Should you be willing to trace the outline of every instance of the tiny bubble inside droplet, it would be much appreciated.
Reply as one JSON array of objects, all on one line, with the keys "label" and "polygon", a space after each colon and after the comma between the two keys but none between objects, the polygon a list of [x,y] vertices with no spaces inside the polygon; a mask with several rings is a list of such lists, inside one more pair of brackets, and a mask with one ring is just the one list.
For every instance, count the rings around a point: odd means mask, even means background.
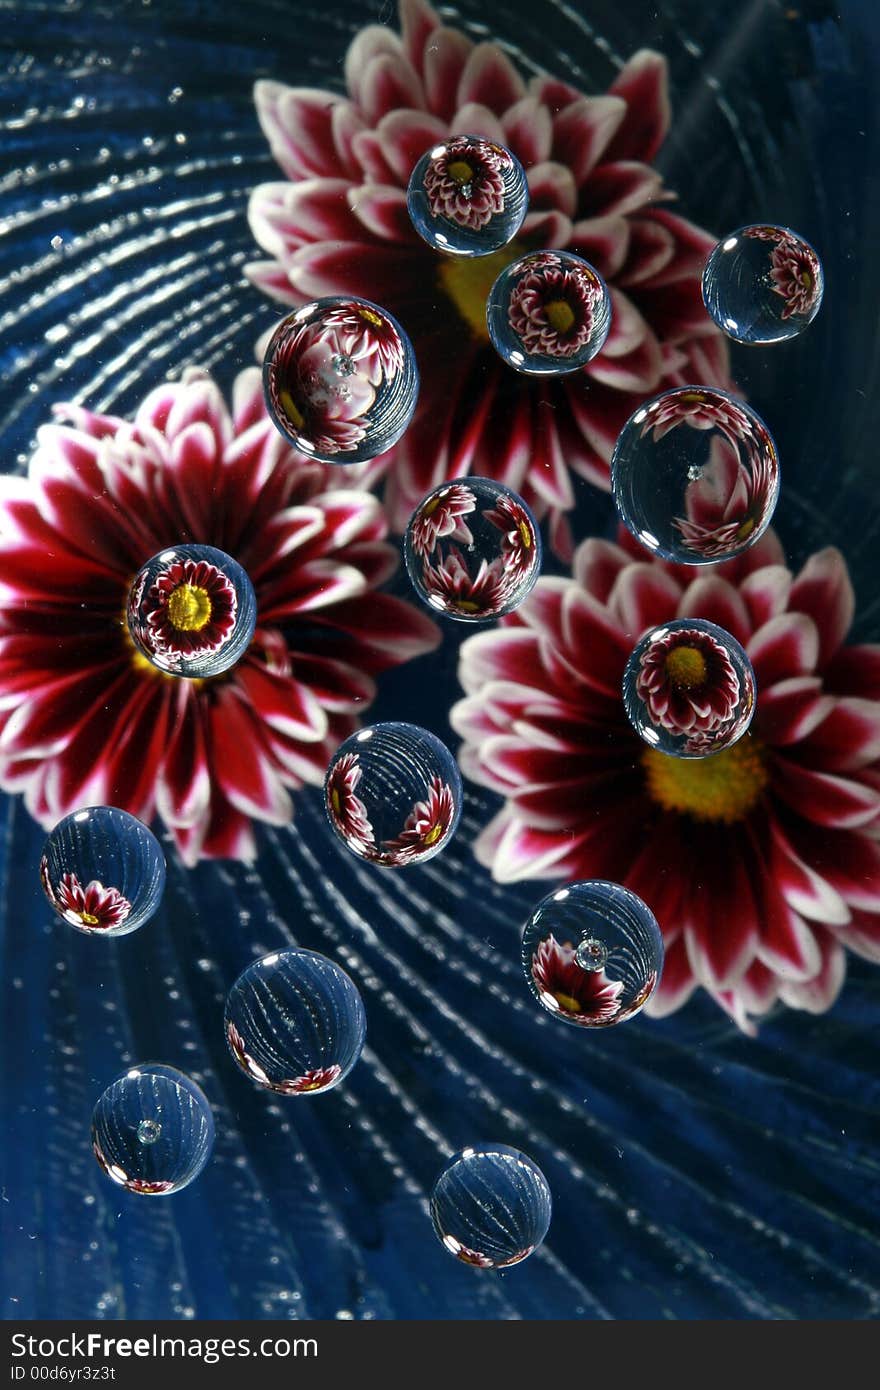
[{"label": "tiny bubble inside droplet", "polygon": [[608,952],[606,946],[596,938],[588,937],[581,941],[574,955],[578,965],[583,969],[590,971],[598,971],[604,968],[608,957]]}]

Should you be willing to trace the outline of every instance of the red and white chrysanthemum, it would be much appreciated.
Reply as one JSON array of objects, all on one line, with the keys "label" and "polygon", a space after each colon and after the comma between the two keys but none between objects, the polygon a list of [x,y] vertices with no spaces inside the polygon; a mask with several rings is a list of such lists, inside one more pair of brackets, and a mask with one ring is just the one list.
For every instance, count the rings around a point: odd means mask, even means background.
[{"label": "red and white chrysanthemum", "polygon": [[621,1011],[621,998],[624,988],[623,982],[608,979],[604,970],[588,970],[579,965],[575,957],[576,947],[570,942],[558,942],[552,933],[538,944],[531,961],[531,974],[545,1007],[583,1026],[605,1026],[616,1022]]},{"label": "red and white chrysanthemum", "polygon": [[[649,167],[670,125],[665,60],[656,53],[641,51],[620,71],[607,95],[589,96],[551,77],[539,76],[526,83],[497,45],[473,41],[442,22],[425,0],[401,0],[402,37],[385,26],[369,25],[355,38],[346,60],[347,96],[263,80],[255,87],[258,116],[286,180],[257,187],[250,204],[251,227],[269,259],[249,267],[251,281],[282,302],[298,305],[325,295],[362,294],[384,305],[400,319],[424,365],[420,402],[413,424],[388,456],[388,496],[393,522],[401,531],[420,500],[440,482],[469,472],[494,476],[521,494],[532,508],[559,518],[574,504],[571,470],[607,488],[611,453],[621,427],[640,402],[661,388],[694,380],[724,385],[728,376],[726,344],[701,303],[700,276],[715,239],[668,210],[661,176]],[[504,365],[489,343],[485,311],[489,290],[500,271],[525,252],[543,247],[564,248],[593,264],[610,288],[614,316],[604,349],[584,369],[565,378],[524,378]],[[407,216],[406,189],[413,167],[427,151],[466,131],[510,148],[527,170],[531,206],[518,237],[500,252],[475,259],[439,256],[422,241]]]},{"label": "red and white chrysanthemum", "polygon": [[[673,1011],[702,983],[744,1027],[778,1001],[819,1013],[833,1003],[845,975],[845,948],[880,961],[880,647],[844,647],[855,606],[843,557],[831,549],[815,554],[797,576],[785,567],[779,542],[768,532],[753,548],[707,575],[645,556],[626,535],[620,544],[588,539],[577,551],[572,578],[542,578],[527,601],[495,630],[469,638],[461,650],[461,679],[468,697],[452,709],[452,723],[465,741],[459,757],[465,773],[505,797],[505,805],[479,837],[476,854],[500,880],[604,878],[624,883],[648,903],[662,927],[667,955],[661,981],[647,1008],[656,1015]],[[742,642],[754,666],[759,695],[752,730],[733,747],[704,759],[673,758],[643,745],[626,720],[620,696],[622,672],[636,640],[651,627],[676,617],[698,617],[716,623]]]},{"label": "red and white chrysanthemum", "polygon": [[503,560],[499,558],[490,562],[483,558],[473,573],[456,547],[450,547],[442,558],[424,559],[422,571],[422,584],[430,605],[440,611],[472,618],[496,616],[506,605],[513,585],[512,578],[505,571]]},{"label": "red and white chrysanthemum", "polygon": [[65,920],[83,930],[97,932],[115,929],[123,924],[131,912],[131,903],[113,886],[105,887],[100,881],[92,880],[86,885],[82,884],[75,873],[68,872],[63,875],[59,884],[52,889],[50,896]]},{"label": "red and white chrysanthemum", "polygon": [[391,380],[403,369],[405,355],[404,343],[396,328],[388,318],[368,305],[355,302],[344,303],[325,311],[321,319],[322,329],[332,332],[335,347],[341,355],[349,359],[375,388]]},{"label": "red and white chrysanthemum", "polygon": [[[712,440],[709,460],[696,477],[686,485],[684,497],[685,515],[673,518],[673,525],[687,550],[708,560],[728,557],[766,527],[774,511],[779,491],[778,460],[773,442],[763,430],[738,447],[726,440],[718,436]],[[745,453],[746,463],[741,456],[740,448]]]},{"label": "red and white chrysanthemum", "polygon": [[741,683],[728,652],[711,634],[700,629],[677,628],[655,636],[641,653],[635,684],[636,693],[644,703],[651,723],[674,734],[695,735],[713,733],[729,725],[735,719],[741,696]]},{"label": "red and white chrysanthemum", "polygon": [[426,557],[433,551],[440,539],[447,539],[469,545],[473,542],[473,535],[462,519],[476,510],[476,498],[472,490],[463,484],[454,483],[432,494],[421,503],[412,516],[408,529],[411,547],[416,554]]},{"label": "red and white chrysanthemum", "polygon": [[439,776],[434,776],[431,780],[426,799],[415,804],[409,814],[402,830],[397,837],[382,844],[381,862],[388,864],[404,864],[411,860],[418,860],[426,850],[435,851],[443,842],[449,833],[456,815],[456,804],[452,788]]},{"label": "red and white chrysanthemum", "polygon": [[656,443],[672,430],[683,424],[698,430],[719,430],[736,447],[737,441],[750,439],[754,432],[754,421],[737,401],[720,392],[706,391],[698,387],[675,390],[648,405],[641,431],[643,437],[649,432]]},{"label": "red and white chrysanthemum", "polygon": [[425,172],[423,184],[431,216],[443,217],[471,230],[479,230],[488,225],[493,217],[503,212],[505,205],[504,172],[511,167],[511,160],[506,151],[488,141],[475,141],[460,137],[449,140],[432,155]]},{"label": "red and white chrysanthemum", "polygon": [[342,1068],[337,1064],[332,1064],[327,1067],[310,1069],[295,1078],[283,1080],[274,1084],[273,1089],[282,1094],[290,1095],[316,1093],[329,1089],[338,1080],[342,1073]]},{"label": "red and white chrysanthemum", "polygon": [[584,267],[564,263],[560,258],[544,255],[539,264],[533,262],[512,288],[507,310],[509,327],[527,354],[548,356],[564,359],[581,352],[593,336],[597,302],[603,295],[601,282]]},{"label": "red and white chrysanthemum", "polygon": [[140,599],[138,607],[149,631],[151,648],[159,652],[190,657],[217,651],[225,645],[234,630],[238,605],[234,585],[220,569],[204,560],[188,560],[174,560],[165,568]]},{"label": "red and white chrysanthemum", "polygon": [[[151,392],[131,423],[74,407],[60,407],[56,424],[42,428],[28,476],[0,478],[0,781],[6,790],[24,792],[28,808],[46,826],[83,805],[111,803],[147,821],[160,814],[189,863],[203,855],[254,856],[253,820],[284,825],[293,813],[290,791],[307,783],[320,784],[334,749],[352,732],[375,692],[374,675],[433,647],[439,638],[433,624],[411,605],[376,591],[397,565],[381,506],[356,480],[363,470],[325,468],[287,447],[266,414],[257,368],[237,377],[231,412],[208,375],[196,370]],[[239,561],[254,585],[258,606],[256,636],[241,663],[222,677],[199,683],[159,673],[132,647],[123,617],[131,579],[148,558],[172,545],[191,542],[213,545]]]},{"label": "red and white chrysanthemum", "polygon": [[333,823],[344,839],[361,853],[374,844],[375,836],[365,805],[356,794],[356,788],[361,780],[363,771],[357,753],[348,753],[338,758],[331,767],[326,783],[325,796],[327,809]]},{"label": "red and white chrysanthemum", "polygon": [[512,495],[502,494],[498,497],[495,507],[484,511],[482,516],[503,533],[502,556],[505,572],[515,574],[519,580],[538,563],[538,538],[531,518],[523,506]]},{"label": "red and white chrysanthemum", "polygon": [[790,238],[781,238],[771,254],[771,278],[774,290],[785,302],[781,317],[785,321],[795,315],[807,317],[814,308],[820,287],[820,269],[816,255],[806,243]]}]

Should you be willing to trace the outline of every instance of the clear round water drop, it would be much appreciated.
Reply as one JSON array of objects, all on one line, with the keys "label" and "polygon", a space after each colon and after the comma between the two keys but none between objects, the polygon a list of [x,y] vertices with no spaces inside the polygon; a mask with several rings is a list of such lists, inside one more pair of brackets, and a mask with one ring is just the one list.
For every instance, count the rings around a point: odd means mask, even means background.
[{"label": "clear round water drop", "polygon": [[623,678],[623,696],[626,713],[637,733],[650,746],[675,757],[702,758],[731,747],[747,732],[755,710],[756,684],[752,665],[742,645],[726,630],[706,620],[682,619],[656,626],[643,635],[629,658]]},{"label": "clear round water drop", "polygon": [[522,963],[529,986],[543,1008],[565,1022],[585,1028],[608,1027],[632,1018],[644,1007],[657,987],[662,969],[664,952],[662,935],[653,913],[637,895],[617,883],[600,880],[574,882],[549,894],[537,906],[523,928]]},{"label": "clear round water drop", "polygon": [[117,1184],[140,1195],[168,1195],[183,1189],[201,1173],[211,1155],[215,1132],[211,1107],[198,1085],[183,1073],[165,1064],[145,1063],[128,1068],[104,1091],[94,1108],[91,1133],[94,1154],[103,1171]]},{"label": "clear round water drop", "polygon": [[366,1034],[365,1011],[359,991],[346,972],[328,957],[305,949],[293,948],[269,954],[247,966],[229,991],[225,1012],[225,1031],[230,1052],[244,1073],[256,1084],[283,1095],[320,1094],[333,1088],[347,1076],[360,1057]]},{"label": "clear round water drop", "polygon": [[418,595],[433,609],[458,620],[475,622],[497,617],[519,606],[534,586],[541,569],[541,546],[539,530],[531,511],[517,494],[497,482],[473,476],[438,486],[421,502],[408,523],[404,547],[407,570]]},{"label": "clear round water drop", "polygon": [[552,1203],[549,1185],[540,1168],[523,1152],[503,1144],[481,1144],[464,1148],[449,1160],[435,1182],[431,1197],[431,1214],[436,1234],[446,1249],[464,1263],[480,1268],[498,1269],[513,1266],[528,1257],[543,1241],[551,1223]]},{"label": "clear round water drop", "polygon": [[780,472],[777,448],[764,422],[749,406],[725,392],[705,386],[685,386],[662,393],[639,407],[625,424],[614,449],[611,472],[612,490],[620,516],[633,535],[651,552],[680,563],[699,565],[718,563],[742,553],[759,539],[770,523],[779,495]]},{"label": "clear round water drop", "polygon": [[389,312],[369,301],[353,297],[321,299],[292,312],[278,324],[268,344],[263,365],[264,393],[268,412],[276,427],[294,447],[311,457],[327,463],[352,464],[369,460],[387,451],[401,438],[412,418],[417,401],[419,380],[414,350],[408,336]]},{"label": "clear round water drop", "polygon": [[408,211],[414,227],[421,237],[436,250],[465,257],[481,256],[495,252],[511,241],[521,227],[528,208],[528,181],[522,165],[505,146],[476,135],[458,135],[432,147],[416,164],[410,177],[407,194]]},{"label": "clear round water drop", "polygon": [[169,674],[194,679],[218,676],[236,665],[250,645],[256,625],[257,605],[253,586],[246,572],[231,556],[211,546],[183,544],[167,548],[151,558],[136,574],[129,592],[127,608],[128,631],[139,652],[154,666]]},{"label": "clear round water drop", "polygon": [[559,375],[579,370],[601,351],[610,330],[612,309],[609,291],[598,271],[582,258],[564,251],[538,251],[524,255],[503,270],[491,288],[487,304],[487,328],[494,347],[505,362],[519,372],[536,375]]},{"label": "clear round water drop", "polygon": [[161,902],[166,876],[165,860],[158,841],[147,826],[126,812],[108,805],[81,809],[60,820],[45,840],[39,868],[40,879],[46,897],[57,914],[79,931],[96,936],[122,936],[139,928],[153,916]]},{"label": "clear round water drop", "polygon": [[814,248],[801,236],[785,226],[756,224],[740,228],[721,240],[709,255],[702,278],[703,300],[710,315],[718,326],[735,341],[751,345],[768,345],[795,337],[814,320],[820,309],[824,290],[824,277],[821,262]]},{"label": "clear round water drop", "polygon": [[392,722],[375,724],[354,734],[340,746],[327,772],[324,785],[326,813],[335,832],[354,855],[384,867],[399,867],[424,862],[440,852],[451,839],[459,820],[463,796],[461,779],[455,759],[445,745],[429,731],[408,723]]}]

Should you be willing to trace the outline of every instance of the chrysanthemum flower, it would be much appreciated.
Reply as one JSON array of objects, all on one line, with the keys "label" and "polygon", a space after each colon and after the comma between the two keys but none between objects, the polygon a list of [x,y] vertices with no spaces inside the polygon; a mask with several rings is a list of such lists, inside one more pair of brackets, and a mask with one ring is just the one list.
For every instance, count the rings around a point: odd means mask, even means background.
[{"label": "chrysanthemum flower", "polygon": [[620,998],[624,988],[623,982],[609,980],[604,970],[586,970],[576,962],[574,945],[570,942],[558,942],[552,934],[540,942],[533,957],[531,969],[533,979],[546,1007],[580,1024],[588,1026],[604,1026],[616,1021],[621,1010]]},{"label": "chrysanthemum flower", "polygon": [[440,539],[450,539],[470,546],[473,539],[472,534],[462,519],[476,510],[476,497],[471,489],[461,484],[454,483],[425,499],[411,518],[409,534],[413,551],[419,555],[426,556],[432,552]]},{"label": "chrysanthemum flower", "polygon": [[532,521],[525,509],[511,496],[503,494],[497,498],[496,506],[483,512],[484,518],[503,532],[502,553],[505,572],[515,574],[519,579],[532,568],[536,561],[537,539]]},{"label": "chrysanthemum flower", "polygon": [[327,1089],[335,1083],[341,1075],[342,1069],[338,1064],[333,1064],[327,1067],[311,1069],[296,1078],[286,1079],[275,1084],[274,1089],[282,1094],[304,1094],[322,1091]]},{"label": "chrysanthemum flower", "polygon": [[[648,902],[663,930],[667,955],[661,981],[647,1008],[656,1015],[673,1011],[702,983],[744,1028],[778,1001],[817,1012],[830,1007],[845,977],[845,948],[880,961],[880,647],[844,647],[855,605],[845,563],[831,548],[814,555],[797,577],[785,567],[779,542],[769,531],[752,549],[707,576],[645,556],[627,536],[619,545],[590,539],[577,550],[572,578],[541,579],[529,599],[496,630],[469,638],[461,650],[461,679],[468,697],[452,709],[452,723],[465,741],[459,757],[465,773],[505,797],[505,805],[479,837],[476,853],[499,880],[604,878],[624,883]],[[755,669],[759,696],[751,731],[733,747],[704,759],[675,759],[643,745],[628,723],[621,702],[621,677],[630,651],[646,629],[679,616],[714,621],[743,643]]]},{"label": "chrysanthemum flower", "polygon": [[510,156],[503,150],[486,142],[477,145],[466,139],[451,139],[429,163],[424,178],[424,189],[432,216],[436,218],[443,217],[472,230],[480,230],[505,208],[504,170],[511,168]]},{"label": "chrysanthemum flower", "polygon": [[[59,423],[42,428],[28,476],[0,478],[0,782],[9,791],[23,791],[30,811],[47,827],[82,805],[111,803],[147,821],[160,814],[189,863],[204,855],[253,856],[253,819],[283,825],[293,813],[290,789],[321,782],[334,749],[354,728],[375,694],[374,675],[433,647],[439,636],[427,617],[402,601],[376,591],[397,564],[381,507],[351,471],[321,466],[288,448],[266,416],[257,368],[237,378],[231,413],[211,378],[197,370],[150,393],[132,423],[73,407],[59,408]],[[165,675],[136,653],[123,619],[129,587],[144,561],[168,546],[192,542],[214,545],[240,562],[254,585],[258,606],[257,630],[247,654],[233,670],[212,680],[190,681]]]},{"label": "chrysanthemum flower", "polygon": [[456,807],[452,788],[438,776],[434,776],[431,781],[426,799],[414,805],[399,836],[382,845],[381,862],[391,865],[405,864],[410,858],[419,858],[424,850],[433,849],[442,843],[449,832],[455,817]]},{"label": "chrysanthemum flower", "polygon": [[507,311],[509,326],[527,354],[548,356],[565,359],[579,353],[593,337],[596,303],[603,293],[597,278],[576,265],[567,265],[555,257],[543,257],[544,264],[533,264],[512,289]]},{"label": "chrysanthemum flower", "polygon": [[[390,308],[413,340],[422,369],[421,399],[413,425],[388,455],[388,497],[394,523],[401,531],[421,498],[442,481],[470,472],[496,477],[518,492],[541,514],[551,511],[557,521],[574,503],[571,470],[606,488],[611,451],[623,423],[642,400],[661,388],[690,381],[726,384],[726,344],[701,303],[700,275],[714,239],[667,209],[662,179],[650,166],[670,124],[665,60],[654,52],[637,52],[603,96],[587,96],[552,77],[536,77],[527,85],[501,50],[442,24],[425,0],[401,0],[402,36],[375,24],[356,36],[346,62],[348,97],[261,80],[255,90],[259,118],[287,180],[263,185],[253,193],[249,214],[255,237],[271,258],[250,267],[251,281],[285,303],[298,305],[324,295],[361,293]],[[504,365],[489,344],[485,314],[488,291],[501,270],[524,252],[545,247],[565,248],[592,263],[610,287],[614,315],[605,348],[582,370],[564,378],[524,379]],[[473,259],[441,256],[427,247],[409,222],[405,191],[413,167],[426,151],[464,132],[508,146],[527,169],[531,206],[518,237],[498,253]]]},{"label": "chrysanthemum flower", "polygon": [[429,601],[436,610],[473,618],[495,616],[505,605],[516,582],[516,575],[506,574],[502,558],[489,561],[482,559],[473,575],[457,547],[450,547],[442,558],[425,559],[423,563],[422,582]]},{"label": "chrysanthemum flower", "polygon": [[[125,921],[131,910],[131,903],[113,886],[105,887],[100,881],[92,880],[86,885],[82,884],[75,873],[69,872],[63,875],[60,883],[51,888],[51,898],[67,921],[83,930],[97,932],[118,927]],[[45,884],[48,880],[41,866],[41,875]]]},{"label": "chrysanthemum flower", "polygon": [[234,586],[223,572],[207,561],[178,560],[169,565],[136,604],[144,615],[151,638],[151,646],[159,651],[173,655],[193,656],[215,651],[224,645],[234,629],[238,604]]},{"label": "chrysanthemum flower", "polygon": [[730,723],[734,719],[741,696],[740,681],[728,652],[711,634],[699,629],[678,629],[667,632],[650,643],[641,655],[635,684],[636,692],[645,704],[651,722],[675,734],[694,735],[712,733]]},{"label": "chrysanthemum flower", "polygon": [[356,844],[360,852],[375,844],[375,836],[365,805],[355,793],[363,772],[357,753],[349,753],[339,758],[333,765],[327,778],[325,796],[328,811],[334,824],[347,843]]},{"label": "chrysanthemum flower", "polygon": [[785,320],[795,315],[808,315],[814,307],[819,290],[820,272],[816,256],[807,245],[789,238],[782,238],[771,255],[771,277],[775,292],[786,302],[781,316]]}]

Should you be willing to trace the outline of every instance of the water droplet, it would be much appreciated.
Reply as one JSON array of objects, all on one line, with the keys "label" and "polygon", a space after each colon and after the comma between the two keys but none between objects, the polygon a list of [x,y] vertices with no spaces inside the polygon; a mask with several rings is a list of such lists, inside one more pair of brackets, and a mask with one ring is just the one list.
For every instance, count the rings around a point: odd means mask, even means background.
[{"label": "water droplet", "polygon": [[298,450],[327,463],[346,464],[363,462],[386,452],[402,437],[413,415],[418,395],[418,374],[413,346],[396,320],[384,309],[368,301],[352,298],[323,298],[295,311],[278,324],[269,342],[263,365],[263,382],[268,413],[279,430]]},{"label": "water droplet", "polygon": [[702,290],[705,306],[715,322],[729,337],[741,343],[766,345],[790,339],[800,333],[818,314],[824,292],[824,275],[818,255],[808,242],[788,228],[774,225],[748,225],[722,239],[710,254],[703,273]]},{"label": "water droplet", "polygon": [[147,1063],[128,1068],[99,1098],[92,1116],[92,1144],[96,1159],[106,1175],[129,1191],[145,1195],[166,1195],[181,1190],[198,1176],[210,1157],[214,1139],[214,1121],[208,1101],[196,1083],[175,1068],[161,1064]]},{"label": "water droplet", "polygon": [[575,882],[548,895],[537,906],[523,929],[522,959],[527,981],[541,1005],[556,1017],[574,1025],[588,1028],[612,1026],[633,1017],[647,1002],[658,984],[663,962],[663,941],[656,919],[641,898],[620,885],[600,880]]},{"label": "water droplet", "polygon": [[410,579],[422,599],[435,610],[464,621],[480,621],[512,611],[526,598],[541,572],[541,545],[537,522],[519,495],[491,480],[475,477],[440,485],[423,500],[408,523],[404,551]]},{"label": "water droplet", "polygon": [[364,1043],[366,1027],[364,1008],[359,991],[343,969],[324,955],[299,948],[272,953],[249,965],[231,988],[225,1008],[226,1037],[231,1053],[242,1070],[254,1083],[284,1095],[317,1094],[328,1090],[344,1079],[359,1059]]},{"label": "water droplet", "polygon": [[165,886],[165,860],[158,842],[150,830],[136,818],[117,808],[104,806],[81,809],[67,816],[54,827],[45,842],[38,872],[45,893],[54,910],[75,928],[88,934],[115,936],[127,934],[142,926],[157,911]]},{"label": "water droplet", "polygon": [[559,375],[579,370],[600,352],[606,340],[611,322],[611,300],[604,280],[590,264],[569,252],[539,251],[525,255],[504,269],[491,288],[487,305],[487,326],[492,343],[503,360],[521,373]]},{"label": "water droplet", "polygon": [[450,1159],[435,1182],[431,1198],[431,1213],[435,1230],[444,1247],[463,1262],[479,1268],[503,1268],[522,1262],[545,1238],[551,1219],[552,1202],[549,1186],[541,1170],[527,1155],[504,1144],[487,1144],[465,1148]]},{"label": "water droplet", "polygon": [[528,208],[528,182],[522,165],[506,147],[476,135],[458,135],[431,148],[416,164],[409,181],[407,203],[412,224],[421,237],[436,250],[467,257],[487,255],[508,244],[520,229]]},{"label": "water droplet", "polygon": [[754,410],[725,392],[704,386],[685,386],[662,393],[639,407],[628,420],[616,443],[612,460],[612,489],[621,518],[633,534],[648,549],[665,558],[693,565],[717,563],[744,552],[759,539],[769,524],[778,499],[780,476],[777,450],[768,429]]},{"label": "water droplet", "polygon": [[247,574],[233,558],[221,551],[206,545],[178,545],[162,551],[147,562],[136,575],[129,592],[127,611],[128,632],[139,651],[155,666],[168,673],[189,678],[217,676],[233,667],[247,651],[255,628],[257,608],[253,587]]},{"label": "water droplet", "polygon": [[637,644],[626,666],[623,683],[623,697],[627,715],[642,739],[660,752],[686,758],[700,758],[732,746],[747,731],[755,709],[755,677],[749,658],[739,642],[722,628],[710,622],[683,618],[650,629]]},{"label": "water droplet", "polygon": [[462,801],[462,784],[456,762],[446,746],[430,732],[405,722],[378,723],[351,736],[339,748],[325,777],[325,804],[332,827],[350,850],[361,858],[382,866],[400,866],[424,862],[445,847],[457,827]]}]

